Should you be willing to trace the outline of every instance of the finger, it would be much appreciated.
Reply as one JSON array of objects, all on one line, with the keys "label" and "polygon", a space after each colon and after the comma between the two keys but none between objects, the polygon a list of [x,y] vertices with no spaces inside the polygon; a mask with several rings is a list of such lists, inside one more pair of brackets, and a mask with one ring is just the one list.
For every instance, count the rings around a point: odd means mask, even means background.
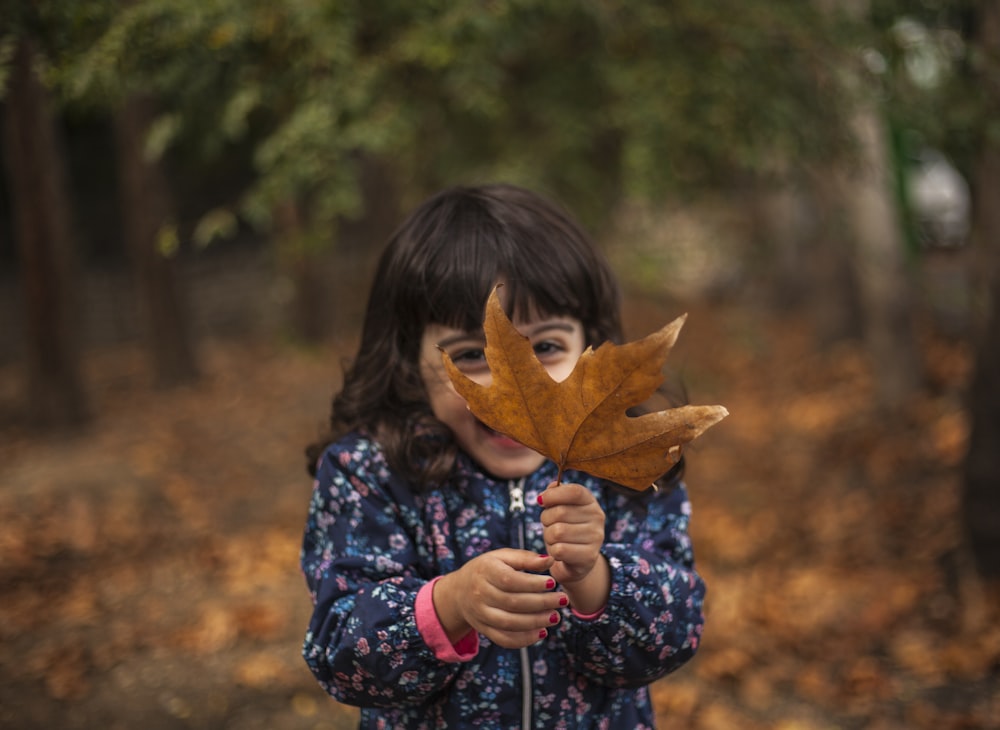
[{"label": "finger", "polygon": [[543,628],[536,631],[516,632],[518,633],[487,630],[479,632],[485,636],[493,643],[504,648],[513,649],[520,649],[531,645],[546,638],[548,634],[548,630]]},{"label": "finger", "polygon": [[545,528],[558,523],[563,523],[569,526],[575,526],[592,524],[603,528],[605,520],[605,515],[595,504],[589,505],[561,505],[548,508],[541,511],[540,520]]},{"label": "finger", "polygon": [[554,590],[557,584],[555,579],[548,574],[537,575],[507,570],[486,577],[490,591],[482,597],[489,604],[510,612],[526,613],[537,612],[559,607],[564,594]]},{"label": "finger", "polygon": [[543,527],[543,536],[548,552],[559,562],[573,561],[598,552],[604,543],[604,523],[602,519],[576,523],[561,521],[555,521]]},{"label": "finger", "polygon": [[529,571],[535,573],[543,573],[551,567],[553,560],[550,555],[534,553],[530,551],[511,548],[500,548],[490,553],[515,571]]},{"label": "finger", "polygon": [[567,564],[575,565],[592,563],[600,553],[600,545],[591,543],[570,543],[564,542],[552,545],[554,554],[558,554],[558,562],[553,568],[554,571],[560,564],[566,565]]},{"label": "finger", "polygon": [[592,564],[590,567],[580,565],[576,565],[568,563],[557,563],[553,568],[554,575],[557,575],[560,582],[567,585],[572,585],[590,573],[593,568]]},{"label": "finger", "polygon": [[527,615],[507,614],[493,610],[488,610],[479,615],[474,623],[475,630],[502,646],[510,648],[527,646],[542,638],[561,621],[560,611],[549,611]]},{"label": "finger", "polygon": [[[555,580],[547,573],[556,560],[550,556],[541,556],[525,551],[501,549],[487,553],[476,559],[477,567],[476,572],[480,577],[480,594],[479,599],[495,605],[510,605],[510,600],[505,596],[542,596],[552,592],[556,585]],[[538,606],[550,606],[552,601],[551,596],[549,600],[530,603],[527,609],[521,608],[517,610],[540,610]],[[539,573],[518,569],[523,565],[546,572]]]},{"label": "finger", "polygon": [[[484,610],[498,611],[509,614],[516,614],[524,616],[544,616],[569,604],[568,596],[562,591],[549,590],[542,592],[505,592],[498,589],[483,600]],[[546,588],[556,585],[556,578],[546,577]]]},{"label": "finger", "polygon": [[[481,624],[499,631],[518,632],[525,632],[553,626],[559,623],[561,616],[558,608],[546,607],[529,612],[521,612],[506,610],[497,606],[486,605],[481,607],[478,618]],[[568,604],[568,597],[563,603]]]},{"label": "finger", "polygon": [[559,611],[551,610],[530,614],[514,614],[490,609],[483,612],[478,623],[477,630],[487,636],[499,636],[506,637],[508,641],[515,641],[521,645],[527,645],[540,638],[542,633],[546,633],[560,623],[562,617]]},{"label": "finger", "polygon": [[538,504],[546,509],[560,505],[582,505],[597,501],[591,491],[581,485],[570,483],[564,483],[560,484],[552,483],[537,498]]},{"label": "finger", "polygon": [[541,511],[540,520],[545,527],[559,523],[566,523],[570,525],[576,525],[591,524],[603,530],[606,519],[606,515],[597,502],[594,500],[583,504],[561,504],[545,508]]}]

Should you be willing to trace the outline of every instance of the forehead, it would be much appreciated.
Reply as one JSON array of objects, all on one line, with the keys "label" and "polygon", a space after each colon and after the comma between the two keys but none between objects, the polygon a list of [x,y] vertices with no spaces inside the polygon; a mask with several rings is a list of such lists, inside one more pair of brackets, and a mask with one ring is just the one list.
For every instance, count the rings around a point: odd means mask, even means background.
[{"label": "forehead", "polygon": [[[577,318],[566,316],[537,316],[528,318],[516,317],[513,322],[516,329],[523,335],[529,337],[557,333],[563,333],[571,336],[582,333],[582,324]],[[424,342],[439,347],[444,347],[459,342],[468,341],[485,342],[485,336],[481,327],[469,330],[452,327],[436,323],[430,323],[425,328],[423,338]]]}]

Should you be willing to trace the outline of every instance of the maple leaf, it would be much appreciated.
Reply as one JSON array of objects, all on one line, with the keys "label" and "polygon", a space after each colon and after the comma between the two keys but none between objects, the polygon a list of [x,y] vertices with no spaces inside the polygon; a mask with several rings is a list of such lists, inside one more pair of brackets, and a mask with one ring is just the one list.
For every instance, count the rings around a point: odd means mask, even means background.
[{"label": "maple leaf", "polygon": [[495,288],[487,303],[484,321],[485,355],[491,375],[491,384],[484,386],[469,379],[454,365],[447,353],[442,352],[444,366],[457,392],[467,401],[470,411],[487,426],[548,457],[559,466],[559,481],[564,470],[572,468],[641,492],[678,462],[682,447],[729,414],[723,406],[684,406],[632,417],[625,412],[649,398],[663,382],[662,367],[685,321],[686,314],[640,340],[622,345],[604,343],[596,350],[588,346],[565,381],[553,381],[535,355],[532,344],[509,322]]}]

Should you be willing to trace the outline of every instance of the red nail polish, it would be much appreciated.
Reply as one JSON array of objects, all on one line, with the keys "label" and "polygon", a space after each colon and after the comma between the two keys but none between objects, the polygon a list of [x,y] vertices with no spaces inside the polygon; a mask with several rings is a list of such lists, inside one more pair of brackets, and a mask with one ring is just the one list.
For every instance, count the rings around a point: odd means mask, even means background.
[{"label": "red nail polish", "polygon": [[539,631],[538,635],[539,639],[543,639],[547,637],[547,630],[543,629]]},{"label": "red nail polish", "polygon": [[551,578],[549,578],[546,583],[546,588],[550,590],[554,588],[556,584],[555,580]]},{"label": "red nail polish", "polygon": [[546,554],[541,553],[537,555],[539,556],[538,557],[542,559],[548,559],[549,556]]},{"label": "red nail polish", "polygon": [[549,619],[549,623],[553,624],[557,623],[559,620],[559,614],[555,612],[554,612],[550,615]]},{"label": "red nail polish", "polygon": [[559,601],[559,605],[562,606],[567,606],[569,602],[569,598],[565,596],[561,596]]},{"label": "red nail polish", "polygon": [[540,495],[537,497],[537,501],[538,505],[543,505],[543,499],[542,495]]}]

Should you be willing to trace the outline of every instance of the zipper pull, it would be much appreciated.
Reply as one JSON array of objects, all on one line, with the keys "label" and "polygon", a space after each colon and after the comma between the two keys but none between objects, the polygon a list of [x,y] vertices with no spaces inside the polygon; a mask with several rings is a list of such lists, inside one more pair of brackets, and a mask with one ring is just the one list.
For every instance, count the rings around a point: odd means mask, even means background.
[{"label": "zipper pull", "polygon": [[511,482],[509,487],[510,503],[510,511],[513,513],[523,513],[525,510],[523,480],[515,482]]}]

